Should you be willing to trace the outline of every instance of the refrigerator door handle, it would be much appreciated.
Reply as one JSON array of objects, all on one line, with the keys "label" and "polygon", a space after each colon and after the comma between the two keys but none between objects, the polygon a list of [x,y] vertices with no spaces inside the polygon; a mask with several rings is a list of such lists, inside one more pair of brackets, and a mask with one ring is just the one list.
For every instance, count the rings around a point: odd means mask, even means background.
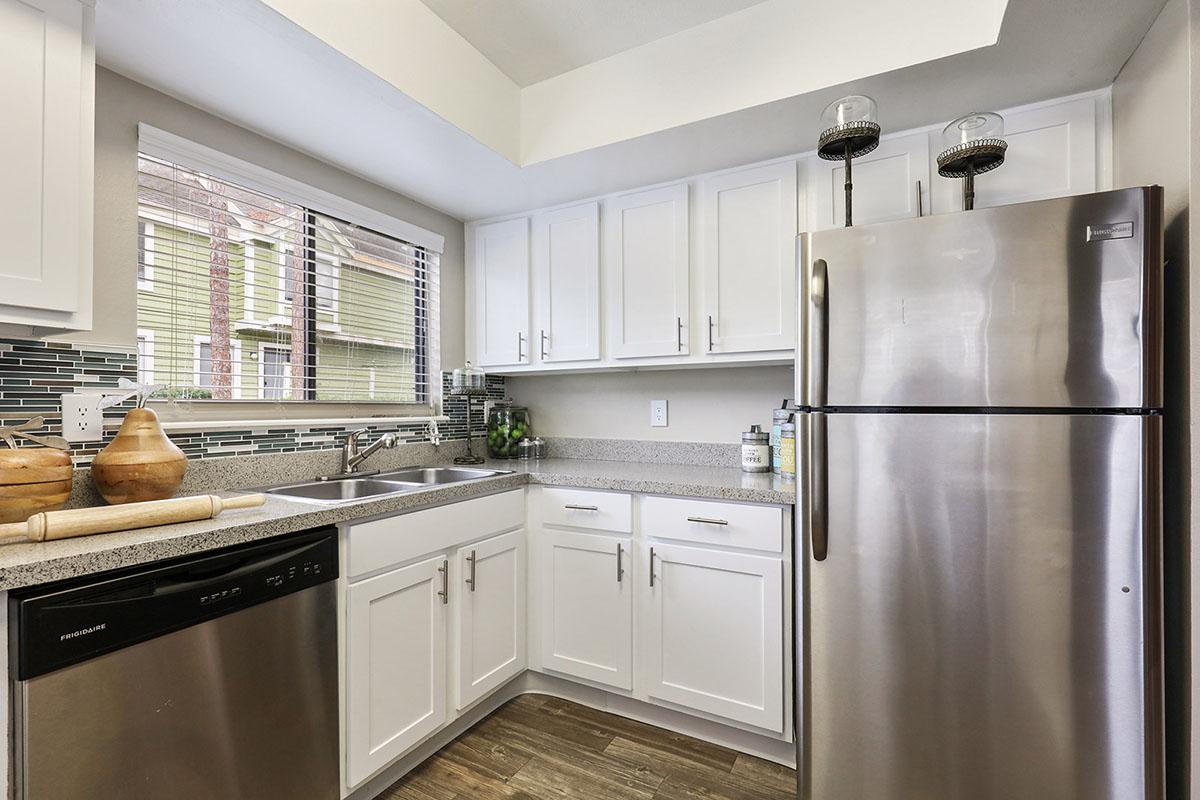
[{"label": "refrigerator door handle", "polygon": [[824,259],[816,259],[813,263],[809,286],[810,322],[808,375],[810,383],[809,404],[814,407],[823,407],[827,401],[828,339],[828,327],[827,298],[828,286],[827,265]]},{"label": "refrigerator door handle", "polygon": [[814,561],[824,561],[828,554],[828,496],[827,419],[825,413],[815,412],[808,415],[810,420],[808,464],[810,506],[809,521],[810,536]]}]

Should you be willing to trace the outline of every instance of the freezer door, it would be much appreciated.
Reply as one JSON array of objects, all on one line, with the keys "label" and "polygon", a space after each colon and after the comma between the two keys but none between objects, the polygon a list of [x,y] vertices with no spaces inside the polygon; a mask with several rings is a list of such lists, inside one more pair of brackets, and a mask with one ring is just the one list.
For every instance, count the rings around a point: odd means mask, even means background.
[{"label": "freezer door", "polygon": [[827,540],[814,556],[811,520],[804,541],[804,692],[801,702],[801,797],[805,800],[1081,800],[1158,800],[1162,799],[1157,476],[1146,464],[1158,464],[1159,418],[1128,415],[948,415],[930,414],[813,414],[810,432],[818,439],[813,472],[824,476],[811,495],[809,515],[826,509]]},{"label": "freezer door", "polygon": [[1130,408],[1161,407],[1161,190],[1153,186],[813,233],[801,303],[806,304],[809,406]]}]

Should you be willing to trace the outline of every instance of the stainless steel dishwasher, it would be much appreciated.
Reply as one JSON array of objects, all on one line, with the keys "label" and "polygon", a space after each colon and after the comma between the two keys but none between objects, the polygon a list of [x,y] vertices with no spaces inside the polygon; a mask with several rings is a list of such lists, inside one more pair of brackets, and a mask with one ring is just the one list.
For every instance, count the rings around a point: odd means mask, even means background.
[{"label": "stainless steel dishwasher", "polygon": [[9,597],[17,799],[24,800],[223,798],[243,800],[317,800],[339,797],[336,604],[337,542],[333,528],[129,571],[109,577],[38,587]]}]

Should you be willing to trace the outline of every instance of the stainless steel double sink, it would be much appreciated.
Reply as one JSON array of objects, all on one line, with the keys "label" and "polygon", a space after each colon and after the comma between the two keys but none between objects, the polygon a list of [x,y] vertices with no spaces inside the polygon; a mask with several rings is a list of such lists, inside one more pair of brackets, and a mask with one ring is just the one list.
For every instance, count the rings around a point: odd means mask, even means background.
[{"label": "stainless steel double sink", "polygon": [[350,477],[328,480],[320,480],[263,489],[264,493],[307,502],[330,504],[380,497],[423,489],[431,486],[469,481],[510,473],[512,471],[453,467],[412,468],[360,477]]}]

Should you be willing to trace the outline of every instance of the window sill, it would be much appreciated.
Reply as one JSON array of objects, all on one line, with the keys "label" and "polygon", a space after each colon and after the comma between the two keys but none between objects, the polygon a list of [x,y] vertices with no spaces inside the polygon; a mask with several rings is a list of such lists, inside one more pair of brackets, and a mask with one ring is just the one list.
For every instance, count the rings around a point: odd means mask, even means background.
[{"label": "window sill", "polygon": [[[178,433],[226,430],[261,430],[271,428],[287,429],[350,425],[389,425],[403,423],[449,422],[450,417],[442,415],[424,415],[418,416],[356,417],[342,417],[310,419],[283,418],[277,419],[221,420],[187,420],[165,421],[160,424],[165,431]],[[119,428],[119,420],[106,424],[106,428]]]}]

